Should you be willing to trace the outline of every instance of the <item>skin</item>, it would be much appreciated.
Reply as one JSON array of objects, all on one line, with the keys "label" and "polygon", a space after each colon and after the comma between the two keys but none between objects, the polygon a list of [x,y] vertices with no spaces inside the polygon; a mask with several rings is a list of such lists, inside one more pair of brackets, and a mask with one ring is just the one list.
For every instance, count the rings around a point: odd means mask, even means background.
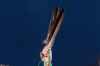
[{"label": "skin", "polygon": [[[58,28],[55,30],[55,35],[52,37],[52,40],[49,43],[45,45],[45,47],[43,48],[42,52],[41,52],[44,57],[43,57],[44,60],[43,61],[45,60],[45,61],[48,61],[48,55],[50,55],[48,54],[48,50],[49,48],[52,48],[54,39],[55,40],[56,33],[58,32],[59,28]],[[62,21],[62,19],[60,21]],[[60,24],[59,24],[60,25]],[[40,54],[41,55],[41,54]],[[42,56],[41,57],[42,57]]]},{"label": "skin", "polygon": [[[58,10],[56,17],[57,25],[55,27],[55,25],[52,27],[49,26],[49,32],[47,36],[47,37],[48,40],[45,40],[44,43],[45,45],[41,53],[40,54],[41,59],[43,62],[47,62],[50,61],[51,63],[52,59],[52,53],[51,49],[53,45],[55,38],[60,28],[60,26],[62,22],[64,16],[62,12],[62,16]],[[52,33],[51,34],[52,30],[54,30],[54,31],[53,35],[51,35]],[[51,37],[50,38],[49,40],[48,38],[50,35]],[[47,64],[46,66],[50,66],[50,63],[49,65]],[[59,17],[59,15],[61,15],[60,19]],[[50,53],[48,51],[50,48]],[[59,19],[57,19],[58,17]],[[49,57],[50,54],[50,58]],[[56,23],[55,22],[55,24],[56,24]]]}]

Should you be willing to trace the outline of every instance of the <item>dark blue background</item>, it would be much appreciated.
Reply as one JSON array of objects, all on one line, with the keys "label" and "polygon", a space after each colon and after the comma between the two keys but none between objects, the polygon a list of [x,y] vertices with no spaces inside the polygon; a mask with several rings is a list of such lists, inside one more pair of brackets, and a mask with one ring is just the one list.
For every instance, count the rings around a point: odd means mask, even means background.
[{"label": "dark blue background", "polygon": [[100,12],[99,8],[100,6],[99,1],[95,0],[0,0],[0,63],[9,64],[15,66],[37,66],[37,65],[40,60],[39,56],[41,45],[42,42],[46,35],[47,29],[51,15],[51,13],[52,9],[56,6],[59,6],[64,8],[65,12],[64,17],[65,15],[64,22],[58,35],[54,46],[53,49],[53,62],[54,66],[86,66],[90,64],[95,64],[96,60],[96,56],[100,53]]}]

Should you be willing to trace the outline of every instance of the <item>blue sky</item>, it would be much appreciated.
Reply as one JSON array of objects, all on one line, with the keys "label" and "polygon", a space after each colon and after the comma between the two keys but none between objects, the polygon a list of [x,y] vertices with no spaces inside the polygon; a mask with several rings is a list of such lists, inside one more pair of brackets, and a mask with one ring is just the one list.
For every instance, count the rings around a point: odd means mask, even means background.
[{"label": "blue sky", "polygon": [[95,64],[96,60],[96,56],[100,53],[100,34],[100,29],[99,10],[99,6],[98,1],[92,0],[54,0],[56,1],[52,0],[8,0],[10,1],[2,0],[4,1],[0,1],[0,53],[0,63],[9,64],[16,66],[37,66],[38,62],[40,61],[39,54],[41,46],[41,44],[46,35],[46,33],[47,31],[52,9],[57,6],[62,7],[64,8],[64,12],[65,11],[63,24],[55,42],[55,44],[53,48],[53,64],[56,66],[85,66],[89,64]]}]

